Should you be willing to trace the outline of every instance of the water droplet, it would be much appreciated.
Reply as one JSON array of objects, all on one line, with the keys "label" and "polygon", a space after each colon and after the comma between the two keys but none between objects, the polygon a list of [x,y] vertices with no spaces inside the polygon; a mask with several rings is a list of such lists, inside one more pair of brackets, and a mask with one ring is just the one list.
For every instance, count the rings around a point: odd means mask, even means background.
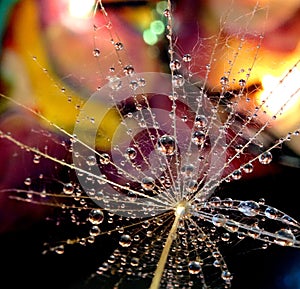
[{"label": "water droplet", "polygon": [[189,178],[187,177],[191,177],[192,173],[193,175],[194,169],[194,165],[190,164],[188,165],[184,165],[181,169],[181,173],[184,177]]},{"label": "water droplet", "polygon": [[226,222],[226,217],[222,214],[215,214],[212,218],[212,222],[215,226],[220,227],[224,226],[224,225]]},{"label": "water droplet", "polygon": [[96,226],[92,226],[89,232],[90,235],[93,236],[98,236],[100,233],[101,232],[99,227],[95,225]]},{"label": "water droplet", "polygon": [[169,65],[169,66],[172,71],[179,70],[181,68],[181,64],[179,60],[175,59],[176,60],[172,60]]},{"label": "water droplet", "polygon": [[24,180],[24,184],[28,186],[31,185],[32,181],[30,177],[29,177]]},{"label": "water droplet", "polygon": [[193,59],[192,58],[190,54],[186,54],[182,56],[184,57],[182,58],[184,62],[189,62]]},{"label": "water droplet", "polygon": [[151,177],[144,177],[142,180],[142,188],[149,191],[149,190],[153,190],[153,189],[155,185],[155,180]]},{"label": "water droplet", "polygon": [[208,121],[205,115],[197,115],[195,118],[195,126],[197,126],[199,128],[203,128],[207,126],[208,122]]},{"label": "water droplet", "polygon": [[241,79],[239,80],[239,84],[241,87],[245,87],[246,83],[247,82],[243,79]]},{"label": "water droplet", "polygon": [[296,239],[294,235],[291,231],[292,230],[286,229],[280,229],[280,230],[276,232],[277,238],[273,241],[277,244],[283,246],[293,246],[295,242]]},{"label": "water droplet", "polygon": [[190,180],[186,182],[186,191],[190,193],[192,193],[196,192],[198,188],[198,184],[197,180]]},{"label": "water droplet", "polygon": [[67,195],[71,195],[74,191],[74,187],[72,183],[66,183],[63,188],[63,193],[65,193]]},{"label": "water droplet", "polygon": [[129,86],[132,90],[136,90],[138,87],[139,86],[137,81],[136,80],[132,80],[129,84]]},{"label": "water droplet", "polygon": [[232,279],[232,275],[231,274],[228,270],[224,270],[223,272],[222,270],[221,278],[226,281],[230,281]]},{"label": "water droplet", "polygon": [[130,236],[126,234],[125,234],[121,236],[119,242],[119,244],[123,247],[128,247],[130,246],[132,241]]},{"label": "water droplet", "polygon": [[158,139],[157,146],[158,151],[162,154],[168,156],[173,156],[176,150],[176,146],[174,137],[168,135],[164,135]]},{"label": "water droplet", "polygon": [[278,212],[278,210],[272,207],[267,207],[265,211],[266,218],[267,217],[271,219],[276,219]]},{"label": "water droplet", "polygon": [[60,245],[55,248],[55,253],[59,254],[63,254],[64,252],[64,245]]},{"label": "water droplet", "polygon": [[254,168],[253,164],[249,163],[245,164],[243,167],[243,171],[246,173],[252,173]]},{"label": "water droplet", "polygon": [[168,18],[171,16],[170,10],[169,9],[165,9],[163,13],[164,16]]},{"label": "water droplet", "polygon": [[259,212],[259,204],[257,202],[253,201],[242,201],[238,206],[238,210],[247,216],[256,216]]},{"label": "water droplet", "polygon": [[237,180],[241,179],[242,175],[242,171],[240,169],[236,169],[238,170],[233,171],[231,175],[231,176],[233,180]]},{"label": "water droplet", "polygon": [[98,225],[102,223],[104,219],[104,215],[102,211],[103,210],[97,209],[92,209],[89,214],[88,220],[93,224],[96,225]]},{"label": "water droplet", "polygon": [[119,77],[113,76],[114,77],[109,77],[109,87],[114,90],[116,91],[120,89],[122,86],[122,82]]},{"label": "water droplet", "polygon": [[105,165],[110,163],[110,155],[106,153],[104,153],[100,155],[100,163]]},{"label": "water droplet", "polygon": [[93,51],[93,56],[95,57],[99,57],[100,55],[100,50],[97,48],[96,47]]},{"label": "water droplet", "polygon": [[41,156],[36,154],[35,156],[34,154],[33,163],[37,164],[40,163]]},{"label": "water droplet", "polygon": [[124,70],[125,75],[130,76],[134,74],[134,69],[132,65],[128,65],[124,67],[123,72]]},{"label": "water droplet", "polygon": [[188,269],[189,273],[194,275],[195,274],[199,274],[201,271],[201,266],[200,262],[194,261],[190,261],[188,265]]},{"label": "water droplet", "polygon": [[130,147],[129,146],[126,150],[125,155],[127,159],[132,160],[136,158],[137,154],[137,153],[135,149],[136,148]]},{"label": "water droplet", "polygon": [[92,166],[96,165],[97,161],[96,163],[96,159],[95,156],[88,156],[86,162],[88,166]]},{"label": "water droplet", "polygon": [[116,50],[119,51],[123,49],[124,47],[122,43],[120,42],[116,42],[115,45],[114,44]]},{"label": "water droplet", "polygon": [[139,264],[139,258],[133,257],[131,260],[130,265],[134,267],[138,266]]},{"label": "water droplet", "polygon": [[229,81],[230,80],[226,77],[224,76],[220,78],[220,82],[222,86],[224,86],[228,85]]},{"label": "water droplet", "polygon": [[185,82],[185,81],[182,75],[178,74],[177,75],[173,75],[172,80],[172,84],[173,84],[175,88],[179,88],[183,86]]},{"label": "water droplet", "polygon": [[196,145],[203,145],[205,142],[206,137],[204,132],[202,131],[195,131],[192,136],[192,142]]},{"label": "water droplet", "polygon": [[272,160],[272,156],[271,152],[267,151],[269,152],[266,152],[262,153],[259,157],[259,162],[262,164],[269,164]]}]

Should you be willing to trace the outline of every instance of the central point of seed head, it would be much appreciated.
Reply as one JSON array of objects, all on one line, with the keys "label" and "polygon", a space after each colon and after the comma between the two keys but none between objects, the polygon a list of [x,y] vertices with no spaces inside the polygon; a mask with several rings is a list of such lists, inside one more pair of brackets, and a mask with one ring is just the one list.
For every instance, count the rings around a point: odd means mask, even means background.
[{"label": "central point of seed head", "polygon": [[177,216],[181,216],[181,217],[187,214],[189,210],[189,206],[190,206],[189,202],[185,200],[180,201],[176,206],[175,209],[175,215]]}]

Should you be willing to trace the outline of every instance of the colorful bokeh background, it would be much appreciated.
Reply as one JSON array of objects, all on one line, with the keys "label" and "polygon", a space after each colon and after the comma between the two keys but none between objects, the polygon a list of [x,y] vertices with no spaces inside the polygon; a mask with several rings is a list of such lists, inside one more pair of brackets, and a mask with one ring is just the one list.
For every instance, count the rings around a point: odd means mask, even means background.
[{"label": "colorful bokeh background", "polygon": [[[102,63],[97,62],[92,52],[95,48],[95,32],[91,28],[95,22],[100,27],[107,24],[102,17],[87,17],[92,11],[70,10],[71,0],[12,0],[2,0],[0,4],[1,70],[0,92],[42,114],[71,133],[79,107],[94,91],[106,81],[105,76],[118,61],[112,49],[106,29],[99,30],[97,40],[101,45]],[[11,289],[21,285],[32,288],[83,288],[85,278],[98,266],[103,246],[110,246],[105,241],[95,248],[74,249],[61,256],[43,256],[41,245],[47,238],[47,232],[42,220],[49,210],[41,206],[19,203],[2,194],[0,198],[0,258],[3,268],[1,286],[7,281]],[[246,41],[238,61],[233,68],[250,67],[258,44],[257,39],[252,39],[254,34],[263,27],[265,34],[260,46],[250,84],[261,84],[266,92],[277,84],[280,80],[299,59],[300,51],[300,6],[298,0],[272,1],[262,0],[261,6],[269,5],[268,17],[260,8],[247,28]],[[168,67],[165,45],[161,32],[154,35],[148,34],[152,22],[158,30],[160,26],[152,11],[166,5],[166,1],[103,1],[113,26],[113,30],[126,49],[126,54],[121,55],[123,61],[134,58],[135,71],[167,71]],[[212,45],[209,41],[209,36],[217,33],[220,18],[229,6],[238,15],[249,16],[257,2],[253,0],[223,1],[219,0],[175,1],[175,14],[176,24],[174,30],[178,36],[176,44],[183,54],[193,52],[194,66],[190,68],[196,77],[203,77],[201,67],[205,65]],[[228,256],[228,262],[236,276],[233,288],[254,289],[300,289],[300,252],[289,248],[270,248],[266,251],[250,250],[242,246],[232,248],[232,256]],[[251,177],[230,188],[233,195],[254,198],[262,196],[300,221],[300,213],[297,198],[299,187],[298,181],[300,162],[300,140],[291,142],[282,151],[280,162],[269,167],[260,169]],[[45,128],[45,123],[8,101],[2,100],[0,104],[0,130],[11,131],[16,138],[33,147],[46,147],[62,159],[65,153],[56,144],[63,137],[51,131],[51,138],[38,134],[33,138],[32,129]],[[47,174],[55,167],[50,161],[37,171],[30,157],[5,140],[0,140],[0,188],[17,188],[28,175],[37,176],[42,173]],[[300,126],[299,101],[288,108],[272,128],[270,138],[281,136]],[[290,73],[289,83],[270,100],[270,117],[283,100],[293,92],[300,79],[299,66]],[[232,17],[223,22],[223,36],[230,40],[230,47],[238,46],[241,39],[233,37],[240,31],[241,24],[246,18],[236,18],[233,12]],[[215,55],[220,59],[215,65],[209,81],[210,87],[217,87],[227,65],[224,50],[220,48]],[[263,93],[258,93],[254,96],[259,103],[263,98]],[[201,37],[208,39],[203,46],[198,44]]]}]

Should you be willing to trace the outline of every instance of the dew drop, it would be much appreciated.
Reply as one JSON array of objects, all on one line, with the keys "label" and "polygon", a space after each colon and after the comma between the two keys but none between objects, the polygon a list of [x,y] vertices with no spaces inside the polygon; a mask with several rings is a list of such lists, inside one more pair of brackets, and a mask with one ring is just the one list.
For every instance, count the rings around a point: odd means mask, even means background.
[{"label": "dew drop", "polygon": [[116,91],[120,89],[122,86],[122,82],[119,77],[113,76],[114,77],[109,77],[109,84],[108,84],[110,88]]},{"label": "dew drop", "polygon": [[229,81],[230,80],[226,77],[224,76],[220,78],[220,82],[222,86],[223,85],[224,87],[224,85],[228,85]]},{"label": "dew drop", "polygon": [[64,245],[60,245],[55,248],[55,253],[60,254],[60,255],[64,253]]},{"label": "dew drop", "polygon": [[31,185],[32,181],[30,177],[29,177],[24,180],[24,184],[28,186]]},{"label": "dew drop", "polygon": [[33,163],[38,164],[40,163],[41,156],[36,154],[35,156],[34,154]]},{"label": "dew drop", "polygon": [[170,10],[169,9],[165,9],[163,13],[164,16],[168,18],[171,16]]},{"label": "dew drop", "polygon": [[241,179],[242,175],[242,171],[240,169],[236,169],[238,170],[233,171],[231,175],[231,176],[233,180],[237,180]]},{"label": "dew drop", "polygon": [[96,159],[95,156],[88,156],[86,162],[88,166],[92,166],[96,165],[97,161],[96,163]]},{"label": "dew drop", "polygon": [[129,146],[126,150],[125,155],[127,159],[132,160],[136,158],[137,154],[137,153],[135,149],[136,148],[130,147]]},{"label": "dew drop", "polygon": [[212,222],[215,226],[219,227],[223,227],[226,222],[226,219],[224,215],[222,214],[215,214],[212,218]]},{"label": "dew drop", "polygon": [[259,157],[259,162],[262,164],[269,164],[272,160],[272,156],[271,152],[266,152],[262,153]]},{"label": "dew drop", "polygon": [[63,193],[67,195],[71,195],[74,191],[74,187],[72,183],[66,183],[63,188]]},{"label": "dew drop", "polygon": [[188,165],[184,165],[181,169],[181,173],[184,177],[189,178],[187,177],[191,177],[192,173],[193,175],[194,169],[194,165],[190,164]]},{"label": "dew drop", "polygon": [[238,206],[238,210],[244,214],[244,215],[249,216],[256,216],[259,212],[259,204],[257,202],[253,201],[242,201]]},{"label": "dew drop", "polygon": [[134,256],[131,260],[130,265],[134,267],[137,267],[139,264],[139,258],[135,257]]},{"label": "dew drop", "polygon": [[97,48],[96,47],[93,51],[93,56],[95,57],[99,57],[100,55],[100,50]]},{"label": "dew drop", "polygon": [[181,68],[181,64],[179,60],[177,59],[173,60],[172,60],[169,65],[170,69],[171,69],[171,71],[179,70]]},{"label": "dew drop", "polygon": [[267,207],[265,211],[265,216],[271,219],[276,219],[278,213],[277,209],[271,207]]},{"label": "dew drop", "polygon": [[128,65],[124,67],[123,72],[124,70],[125,75],[130,76],[134,74],[134,69],[132,65]]},{"label": "dew drop", "polygon": [[174,155],[174,154],[176,150],[176,146],[174,137],[168,135],[164,135],[158,139],[157,146],[158,151],[162,154],[166,156],[170,156]]},{"label": "dew drop", "polygon": [[293,246],[296,240],[294,234],[290,231],[292,230],[286,229],[281,229],[275,233],[277,236],[277,238],[273,241],[277,244],[283,246]]},{"label": "dew drop", "polygon": [[89,214],[88,221],[89,219],[89,222],[95,225],[98,225],[102,223],[104,219],[104,215],[102,211],[103,210],[97,209],[92,209]]},{"label": "dew drop", "polygon": [[184,62],[189,62],[193,59],[192,58],[190,54],[186,54],[182,56],[184,57],[182,58]]},{"label": "dew drop", "polygon": [[192,136],[192,142],[196,145],[203,145],[205,142],[206,137],[204,132],[202,131],[195,131]]},{"label": "dew drop", "polygon": [[123,49],[124,48],[123,43],[119,42],[116,42],[115,45],[114,44],[116,50],[119,51]]},{"label": "dew drop", "polygon": [[125,234],[121,236],[119,242],[119,244],[123,247],[128,247],[130,246],[132,241],[130,236],[126,234]]},{"label": "dew drop", "polygon": [[110,155],[106,153],[104,153],[100,155],[100,163],[105,165],[110,163]]},{"label": "dew drop", "polygon": [[200,262],[194,261],[190,261],[188,265],[188,269],[189,273],[195,275],[195,274],[199,274],[201,271],[201,266]]},{"label": "dew drop", "polygon": [[224,270],[223,272],[222,270],[221,278],[226,281],[230,281],[232,279],[232,275],[231,274],[228,270]]},{"label": "dew drop", "polygon": [[95,226],[92,226],[89,232],[90,235],[93,236],[98,236],[100,233],[101,232],[99,227],[97,225],[93,225]]},{"label": "dew drop", "polygon": [[246,83],[247,82],[243,79],[241,79],[239,80],[239,84],[241,87],[245,87]]},{"label": "dew drop", "polygon": [[208,121],[205,115],[197,115],[195,118],[195,126],[197,126],[199,128],[203,128],[207,126],[208,122]]},{"label": "dew drop", "polygon": [[151,177],[144,177],[142,180],[142,188],[148,191],[153,190],[153,189],[155,185],[155,180]]},{"label": "dew drop", "polygon": [[246,173],[252,173],[254,168],[253,164],[249,163],[245,164],[243,167],[243,171]]},{"label": "dew drop", "polygon": [[185,82],[185,81],[182,75],[178,74],[174,75],[173,74],[172,80],[172,84],[173,84],[175,88],[179,88],[183,86]]}]

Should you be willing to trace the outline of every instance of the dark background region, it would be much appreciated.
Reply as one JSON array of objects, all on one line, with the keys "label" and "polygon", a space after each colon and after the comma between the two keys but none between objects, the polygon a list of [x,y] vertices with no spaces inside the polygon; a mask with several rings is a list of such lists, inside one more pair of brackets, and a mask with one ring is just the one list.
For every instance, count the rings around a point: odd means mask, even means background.
[{"label": "dark background region", "polygon": [[[51,254],[42,255],[43,243],[49,239],[48,226],[43,222],[37,222],[22,229],[9,232],[0,236],[1,288],[26,288],[61,289],[98,288],[95,282],[86,287],[85,282],[101,263],[110,253],[112,246],[111,240],[106,237],[91,245],[83,246],[68,246],[63,255]],[[282,247],[274,245],[265,250],[260,248],[261,242],[250,245],[246,242],[242,241],[229,249],[224,256],[230,270],[234,277],[232,289],[300,289],[300,250],[294,248]],[[298,201],[299,187],[299,170],[291,167],[281,167],[280,173],[275,173],[262,177],[234,183],[228,186],[231,195],[237,198],[258,200],[261,196],[266,199],[266,203],[278,208],[299,220],[300,218]],[[127,288],[142,288],[141,284],[133,283]]]}]

